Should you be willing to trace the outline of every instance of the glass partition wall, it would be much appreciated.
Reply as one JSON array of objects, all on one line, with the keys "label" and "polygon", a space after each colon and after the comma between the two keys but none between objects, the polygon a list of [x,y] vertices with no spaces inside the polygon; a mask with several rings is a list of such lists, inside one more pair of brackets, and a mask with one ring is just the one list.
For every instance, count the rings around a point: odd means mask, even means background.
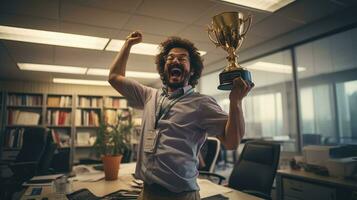
[{"label": "glass partition wall", "polygon": [[[248,62],[241,64],[252,73],[252,77],[255,87],[245,99],[243,105],[243,109],[246,125],[246,133],[245,138],[263,138],[269,140],[281,141],[284,151],[296,151],[296,139],[297,133],[296,124],[296,115],[291,111],[295,109],[295,105],[293,85],[293,71],[290,51],[286,50]],[[216,89],[219,81],[218,78],[219,71],[202,77],[201,82],[201,93],[212,95],[222,107],[228,113],[229,106],[228,91],[223,92]]]},{"label": "glass partition wall", "polygon": [[323,38],[295,47],[297,68],[304,68],[305,70],[298,74],[301,115],[301,129],[302,145],[317,144],[327,145],[357,143],[357,127],[356,125],[357,119],[357,59],[356,54],[357,52],[357,28]]},{"label": "glass partition wall", "polygon": [[[267,140],[279,141],[282,145],[282,150],[286,152],[295,152],[300,149],[298,145],[320,144],[324,145],[339,144],[357,144],[357,28],[355,28],[296,46],[292,46],[281,51],[240,64],[251,72],[253,80],[256,86],[243,102],[243,108],[246,124],[246,133],[245,138],[263,138]],[[200,92],[213,96],[222,107],[228,112],[229,106],[228,92],[217,90],[219,71],[202,77],[200,83]],[[295,78],[298,86],[295,88]],[[300,103],[297,106],[296,99]]]}]

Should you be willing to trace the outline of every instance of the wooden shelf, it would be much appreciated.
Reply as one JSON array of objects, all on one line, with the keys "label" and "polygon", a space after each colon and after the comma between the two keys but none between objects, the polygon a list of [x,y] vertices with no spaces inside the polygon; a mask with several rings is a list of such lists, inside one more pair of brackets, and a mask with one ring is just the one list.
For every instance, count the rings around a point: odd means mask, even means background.
[{"label": "wooden shelf", "polygon": [[19,105],[8,105],[7,108],[12,108],[17,109],[21,108],[22,109],[42,109],[42,105],[34,106]]},{"label": "wooden shelf", "polygon": [[44,127],[44,125],[6,125],[7,128],[23,128],[38,127]]},{"label": "wooden shelf", "polygon": [[99,126],[76,126],[76,128],[99,128]]},{"label": "wooden shelf", "polygon": [[95,146],[92,145],[81,145],[75,144],[75,147],[78,148],[90,148]]},{"label": "wooden shelf", "polygon": [[65,109],[68,110],[73,108],[70,106],[65,107],[55,106],[47,106],[47,109]]},{"label": "wooden shelf", "polygon": [[47,125],[48,128],[70,128],[73,126],[69,125]]},{"label": "wooden shelf", "polygon": [[123,110],[127,110],[130,108],[124,108],[110,107],[103,107],[103,109],[107,109],[120,110],[118,109]]},{"label": "wooden shelf", "polygon": [[77,107],[77,109],[89,109],[92,110],[90,109],[95,110],[101,110],[101,108],[99,107]]}]

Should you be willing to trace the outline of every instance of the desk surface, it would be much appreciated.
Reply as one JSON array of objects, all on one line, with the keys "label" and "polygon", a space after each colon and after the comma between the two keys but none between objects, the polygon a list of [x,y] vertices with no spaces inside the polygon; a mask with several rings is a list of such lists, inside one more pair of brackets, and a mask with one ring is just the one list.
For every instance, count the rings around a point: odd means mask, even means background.
[{"label": "desk surface", "polygon": [[310,180],[316,182],[333,185],[347,187],[354,189],[357,189],[357,181],[334,177],[328,176],[323,176],[302,170],[282,169],[284,170],[279,170],[278,169],[277,174],[283,176],[287,176],[295,178]]},{"label": "desk surface", "polygon": [[[119,175],[117,180],[113,181],[108,181],[102,180],[94,182],[81,182],[77,181],[72,183],[72,191],[75,191],[84,188],[88,189],[97,196],[104,196],[113,192],[117,191],[121,189],[128,189],[132,190],[131,184],[133,177],[127,172],[122,174],[119,170]],[[235,200],[259,200],[260,198],[235,190],[230,191],[222,194],[230,199]],[[55,195],[52,191],[52,186],[43,187],[42,196],[29,196],[23,195],[21,199],[23,200],[32,199],[40,199],[43,197],[47,197],[50,199],[57,199]],[[215,184],[205,184],[205,181],[198,181],[201,189],[200,193],[205,190],[211,190],[212,186],[222,187]],[[26,190],[25,194],[33,189],[30,187]],[[205,188],[209,186],[211,188]]]}]

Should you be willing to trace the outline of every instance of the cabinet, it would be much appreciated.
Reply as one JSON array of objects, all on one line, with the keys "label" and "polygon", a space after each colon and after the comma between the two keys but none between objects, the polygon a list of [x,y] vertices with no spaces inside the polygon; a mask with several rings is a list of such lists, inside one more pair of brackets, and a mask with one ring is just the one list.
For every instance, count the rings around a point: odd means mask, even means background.
[{"label": "cabinet", "polygon": [[53,141],[59,146],[59,152],[65,152],[70,155],[68,163],[70,167],[81,159],[86,158],[94,158],[94,152],[92,147],[96,138],[97,131],[101,122],[116,123],[118,114],[130,115],[131,108],[127,107],[127,102],[125,98],[120,96],[109,96],[78,94],[24,93],[7,92],[0,92],[0,106],[2,113],[0,120],[0,128],[3,127],[0,136],[2,154],[0,154],[2,159],[13,160],[21,147],[22,139],[23,129],[27,127],[41,126],[49,128]]},{"label": "cabinet", "polygon": [[295,170],[288,169],[284,170],[280,170],[278,171],[276,180],[277,184],[277,200],[314,200],[318,199],[331,200],[357,200],[357,181],[347,180],[344,179],[318,175],[308,172],[301,170]]}]

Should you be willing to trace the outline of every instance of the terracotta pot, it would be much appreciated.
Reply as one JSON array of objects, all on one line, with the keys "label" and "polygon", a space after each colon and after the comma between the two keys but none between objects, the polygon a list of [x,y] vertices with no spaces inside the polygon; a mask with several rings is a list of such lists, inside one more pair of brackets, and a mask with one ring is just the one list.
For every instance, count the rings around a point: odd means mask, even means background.
[{"label": "terracotta pot", "polygon": [[103,158],[102,159],[105,176],[105,180],[115,180],[118,178],[118,174],[121,160],[122,159],[122,155],[118,155],[114,156],[110,155],[105,155],[101,157]]}]

